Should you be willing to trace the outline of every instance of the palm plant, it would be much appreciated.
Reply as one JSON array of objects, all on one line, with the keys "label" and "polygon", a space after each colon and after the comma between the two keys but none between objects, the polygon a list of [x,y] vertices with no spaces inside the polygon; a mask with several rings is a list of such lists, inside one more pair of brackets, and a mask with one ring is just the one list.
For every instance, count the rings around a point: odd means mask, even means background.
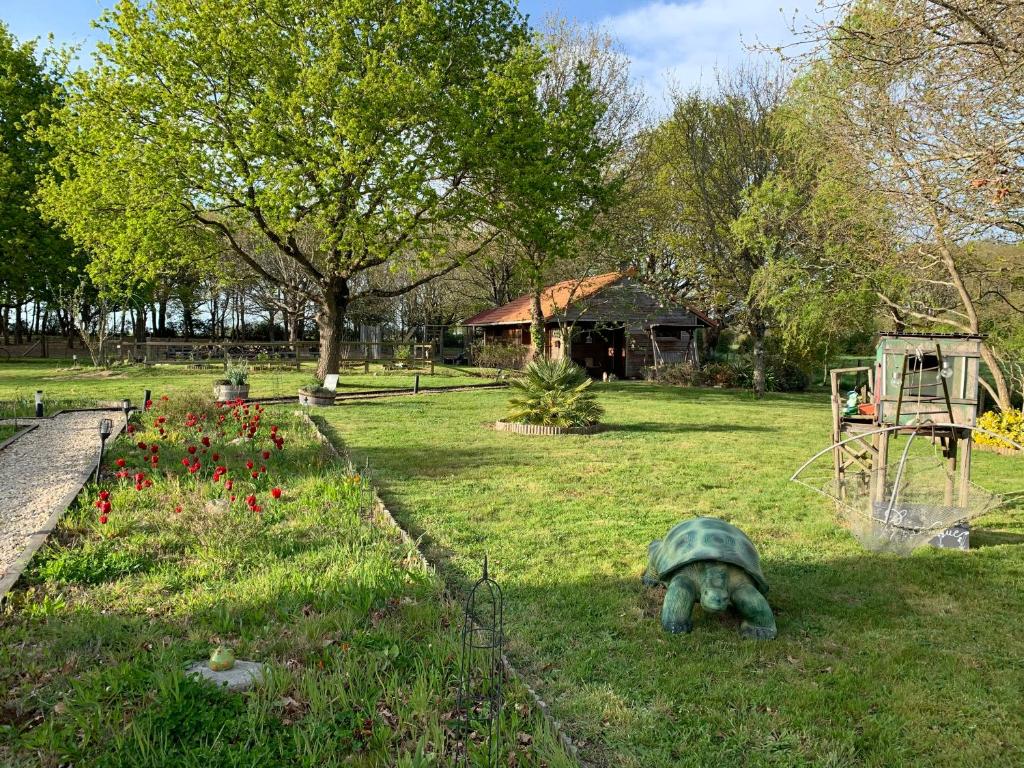
[{"label": "palm plant", "polygon": [[510,399],[507,420],[526,424],[561,427],[577,427],[595,424],[603,413],[603,408],[598,404],[595,392],[590,389],[592,382],[584,370],[565,358],[555,361],[537,359],[528,365],[522,378],[513,381],[511,385],[514,393]]}]

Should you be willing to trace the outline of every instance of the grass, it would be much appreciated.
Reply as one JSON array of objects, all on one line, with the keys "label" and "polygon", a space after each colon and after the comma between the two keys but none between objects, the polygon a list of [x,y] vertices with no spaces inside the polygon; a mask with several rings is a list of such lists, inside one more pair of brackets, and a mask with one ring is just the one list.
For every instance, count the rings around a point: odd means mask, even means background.
[{"label": "grass", "polygon": [[17,428],[11,425],[0,424],[0,444],[6,440],[14,435],[18,430]]},{"label": "grass", "polygon": [[[105,370],[86,367],[72,368],[64,361],[29,360],[0,363],[0,418],[11,417],[16,407],[18,416],[31,415],[34,411],[34,391],[42,388],[47,411],[52,412],[60,408],[93,405],[98,401],[119,401],[126,397],[137,403],[141,401],[144,389],[171,395],[212,391],[213,382],[223,376],[223,368],[217,367],[207,370],[190,370],[185,365],[119,366]],[[287,368],[253,371],[250,376],[251,397],[297,396],[298,387],[308,383],[315,372],[315,366],[304,362],[302,369]],[[382,366],[371,366],[370,373],[344,371],[339,380],[338,391],[342,393],[381,389],[412,389],[417,372],[385,371]],[[473,370],[437,365],[432,376],[425,370],[419,372],[422,387],[475,385],[488,382]]]},{"label": "grass", "polygon": [[[236,441],[234,413],[172,397],[155,405],[168,418],[161,436],[150,413],[138,432],[113,444],[107,460],[125,459],[127,479],[105,475],[99,488],[89,487],[27,570],[0,615],[0,765],[16,768],[63,765],[143,767],[300,766],[398,766],[404,768],[451,765],[462,732],[455,717],[461,611],[443,593],[439,578],[391,531],[368,518],[368,485],[339,465],[290,407],[266,410],[253,441]],[[569,765],[519,687],[508,684],[504,744],[515,765],[563,768]],[[184,668],[223,642],[240,658],[262,660],[269,670],[266,683],[245,695],[232,695],[185,677]],[[217,463],[231,467],[232,491],[209,477]],[[110,492],[111,509],[104,525],[94,504],[101,489]],[[281,450],[269,439],[269,423],[280,425]],[[211,415],[187,427],[186,411]],[[242,502],[249,493],[257,495],[258,513]],[[202,464],[194,475],[183,468],[182,459]],[[226,414],[227,434],[219,434],[218,415]],[[214,504],[231,493],[238,497],[230,506]],[[204,451],[198,426],[213,440]],[[158,466],[145,460],[157,444]],[[471,765],[480,765],[479,747],[473,746]],[[142,490],[136,490],[134,473],[143,472]],[[253,459],[257,479],[242,465]]]},{"label": "grass", "polygon": [[[360,464],[368,461],[397,517],[419,536],[451,582],[462,585],[474,577],[485,551],[504,590],[511,655],[581,745],[583,755],[597,765],[654,768],[683,765],[804,766],[967,766],[1024,764],[1024,735],[1020,694],[1024,673],[1024,620],[1019,599],[1024,583],[1024,525],[1012,509],[977,521],[970,553],[926,549],[904,558],[867,552],[839,525],[829,501],[788,480],[792,470],[829,441],[829,410],[826,395],[777,395],[759,402],[742,393],[622,383],[600,387],[609,431],[590,437],[537,438],[494,432],[487,425],[504,414],[506,393],[492,391],[349,403],[326,412],[326,418]],[[693,514],[724,517],[748,533],[759,549],[779,627],[778,640],[759,644],[739,639],[736,619],[697,616],[691,636],[666,636],[658,621],[662,592],[640,586],[648,543]],[[974,480],[998,492],[1024,486],[1024,465],[1018,459],[975,453]]]}]

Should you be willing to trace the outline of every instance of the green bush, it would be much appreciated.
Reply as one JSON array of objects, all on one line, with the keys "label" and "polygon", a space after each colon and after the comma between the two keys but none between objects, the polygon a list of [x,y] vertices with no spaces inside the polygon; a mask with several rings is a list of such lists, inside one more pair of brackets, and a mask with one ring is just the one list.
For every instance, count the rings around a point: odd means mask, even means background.
[{"label": "green bush", "polygon": [[586,372],[569,360],[563,358],[557,361],[535,360],[528,365],[523,377],[512,382],[513,396],[509,401],[510,409],[506,418],[513,422],[545,426],[576,427],[596,424],[603,412],[591,387],[592,382]]}]

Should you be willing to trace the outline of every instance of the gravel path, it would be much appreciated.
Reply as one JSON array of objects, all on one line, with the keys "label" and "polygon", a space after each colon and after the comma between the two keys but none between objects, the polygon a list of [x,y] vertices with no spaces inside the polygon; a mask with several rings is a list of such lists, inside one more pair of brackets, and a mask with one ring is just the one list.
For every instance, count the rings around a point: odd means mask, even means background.
[{"label": "gravel path", "polygon": [[19,422],[35,424],[36,428],[0,451],[0,598],[8,591],[89,477],[97,462],[99,447],[98,426],[101,418],[110,416],[116,428],[125,421],[121,411],[70,412],[58,415],[51,419],[23,420]]}]

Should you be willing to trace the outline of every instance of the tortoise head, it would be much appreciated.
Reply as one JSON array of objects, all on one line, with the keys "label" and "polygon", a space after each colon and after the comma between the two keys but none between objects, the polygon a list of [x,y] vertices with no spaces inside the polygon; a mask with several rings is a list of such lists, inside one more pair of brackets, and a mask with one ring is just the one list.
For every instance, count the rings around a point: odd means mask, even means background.
[{"label": "tortoise head", "polygon": [[709,564],[704,568],[701,578],[701,588],[700,605],[706,611],[712,613],[722,612],[728,608],[730,601],[728,583],[728,572],[725,564]]}]

